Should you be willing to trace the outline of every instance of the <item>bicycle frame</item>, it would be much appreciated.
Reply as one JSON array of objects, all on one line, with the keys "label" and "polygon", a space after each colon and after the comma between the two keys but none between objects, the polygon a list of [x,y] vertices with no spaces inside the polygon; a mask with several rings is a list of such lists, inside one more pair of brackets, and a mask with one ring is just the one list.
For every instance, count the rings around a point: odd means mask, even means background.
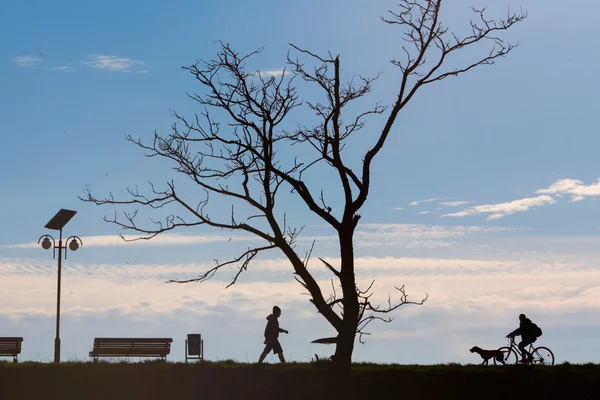
[{"label": "bicycle frame", "polygon": [[[523,357],[523,355],[515,341],[514,337],[510,337],[509,339],[509,343],[508,347],[512,349],[518,356]],[[535,349],[532,342],[527,349],[528,353],[532,355]]]}]

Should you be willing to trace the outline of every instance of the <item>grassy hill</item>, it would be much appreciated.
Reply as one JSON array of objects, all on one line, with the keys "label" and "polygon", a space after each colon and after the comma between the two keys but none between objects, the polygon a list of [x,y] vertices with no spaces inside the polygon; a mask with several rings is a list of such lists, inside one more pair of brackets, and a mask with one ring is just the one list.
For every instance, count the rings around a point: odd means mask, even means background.
[{"label": "grassy hill", "polygon": [[[328,364],[320,364],[320,369],[313,364],[260,365],[229,362],[190,364],[155,362],[131,363],[63,363],[59,365],[39,363],[0,363],[0,399],[79,399],[304,399],[337,399],[345,396],[329,387]],[[520,399],[557,399],[561,398],[594,399],[600,398],[600,365],[591,364],[577,365],[565,364],[551,367],[447,365],[421,366],[402,365],[356,364],[346,385],[350,399]]]}]

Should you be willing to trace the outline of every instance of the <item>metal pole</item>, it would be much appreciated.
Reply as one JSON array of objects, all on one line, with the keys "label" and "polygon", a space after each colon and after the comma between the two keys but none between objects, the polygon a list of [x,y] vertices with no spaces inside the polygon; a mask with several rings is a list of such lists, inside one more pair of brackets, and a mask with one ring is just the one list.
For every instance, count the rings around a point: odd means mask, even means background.
[{"label": "metal pole", "polygon": [[58,272],[57,295],[57,302],[56,325],[56,333],[54,355],[54,363],[60,363],[60,309],[61,287],[61,272],[62,250],[62,229],[60,229],[59,243],[58,248]]}]

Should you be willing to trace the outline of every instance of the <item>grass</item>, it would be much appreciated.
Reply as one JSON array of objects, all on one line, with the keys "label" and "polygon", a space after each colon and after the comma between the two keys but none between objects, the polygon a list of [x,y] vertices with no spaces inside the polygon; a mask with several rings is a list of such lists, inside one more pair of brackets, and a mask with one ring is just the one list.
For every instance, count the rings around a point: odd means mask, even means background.
[{"label": "grass", "polygon": [[[339,391],[329,388],[330,376],[327,372],[329,365],[324,363],[319,369],[312,363],[296,363],[267,365],[247,364],[227,360],[218,362],[204,362],[195,364],[152,362],[131,363],[127,362],[98,363],[68,362],[57,365],[44,363],[0,363],[0,398],[7,399],[195,399],[341,399]],[[350,398],[363,399],[381,398],[390,399],[478,399],[559,398],[563,396],[581,399],[597,398],[600,388],[600,364],[565,364],[549,367],[510,366],[505,367],[447,364],[425,366],[413,365],[393,365],[362,363],[354,365],[350,377],[345,384]]]}]

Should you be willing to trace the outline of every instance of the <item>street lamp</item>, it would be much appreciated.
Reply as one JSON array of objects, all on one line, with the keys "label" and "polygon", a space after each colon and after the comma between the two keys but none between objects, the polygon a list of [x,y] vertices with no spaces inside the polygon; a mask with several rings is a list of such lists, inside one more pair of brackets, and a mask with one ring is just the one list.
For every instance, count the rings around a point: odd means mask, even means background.
[{"label": "street lamp", "polygon": [[[62,239],[62,229],[71,219],[76,213],[76,211],[61,209],[45,226],[45,228],[59,231],[59,241],[57,246],[53,237],[49,235],[43,235],[38,239],[38,243],[41,243],[42,248],[46,250],[53,248],[53,258],[55,258],[56,249],[58,249],[58,263],[57,296],[56,331],[54,355],[54,362],[60,362],[60,307],[61,285],[61,272],[62,250],[65,249],[65,260],[67,257],[67,246],[63,246]],[[83,244],[80,238],[76,236],[71,236],[65,240],[70,250],[75,251]]]}]

